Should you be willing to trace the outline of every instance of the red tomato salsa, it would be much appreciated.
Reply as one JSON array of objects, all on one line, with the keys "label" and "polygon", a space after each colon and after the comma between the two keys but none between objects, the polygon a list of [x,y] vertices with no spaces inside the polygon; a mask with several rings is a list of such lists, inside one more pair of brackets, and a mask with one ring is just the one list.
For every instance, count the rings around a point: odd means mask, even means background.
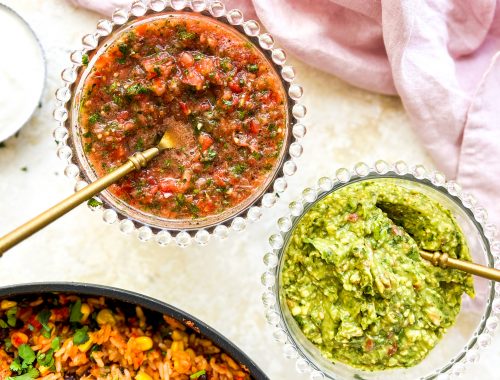
[{"label": "red tomato salsa", "polygon": [[[217,214],[236,206],[250,197],[269,177],[276,166],[286,134],[287,120],[286,102],[282,83],[271,65],[257,49],[245,39],[221,24],[207,17],[178,14],[140,24],[124,33],[97,57],[84,83],[79,118],[84,150],[98,176],[102,176],[125,162],[128,156],[156,145],[167,130],[176,144],[175,148],[164,151],[150,163],[146,169],[133,173],[110,188],[111,192],[135,208],[164,218],[175,219],[199,218]],[[90,59],[84,55],[84,65]]]}]

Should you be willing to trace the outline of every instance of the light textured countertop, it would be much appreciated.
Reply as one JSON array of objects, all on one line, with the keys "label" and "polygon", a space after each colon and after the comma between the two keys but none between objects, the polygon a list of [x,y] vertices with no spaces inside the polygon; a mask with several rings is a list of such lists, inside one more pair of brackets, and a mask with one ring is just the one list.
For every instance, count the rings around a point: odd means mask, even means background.
[{"label": "light textured countertop", "polygon": [[[135,291],[166,301],[200,318],[234,341],[267,372],[271,379],[307,379],[305,375],[296,374],[293,362],[283,358],[280,344],[274,342],[265,319],[261,298],[262,288],[260,277],[264,270],[262,258],[267,248],[267,237],[278,216],[284,213],[288,203],[323,175],[333,175],[336,169],[343,166],[351,167],[358,161],[372,162],[378,158],[389,161],[404,160],[413,164],[422,163],[428,167],[433,165],[410,128],[408,119],[398,98],[378,95],[354,88],[335,78],[292,60],[297,69],[298,77],[306,92],[304,99],[309,111],[306,122],[310,130],[303,141],[304,154],[298,161],[299,170],[289,181],[288,189],[274,208],[265,210],[262,220],[238,234],[234,233],[224,242],[212,241],[205,247],[191,247],[185,250],[170,246],[163,249],[153,242],[141,243],[133,236],[124,236],[115,226],[102,223],[100,212],[93,213],[85,206],[80,207],[12,250],[0,260],[0,285],[41,281],[78,281],[109,285]],[[5,148],[0,149],[0,235],[47,208],[72,192],[73,182],[62,175],[64,166],[56,157],[56,147],[52,134],[55,123],[52,118],[55,90],[60,84],[60,71],[69,64],[69,52],[80,47],[81,36],[94,30],[98,15],[74,8],[62,0],[1,0],[26,18],[38,34],[44,47],[48,62],[47,87],[41,108],[19,135],[6,141]],[[499,379],[500,340],[497,336],[493,344],[482,354],[480,362],[466,373],[464,379]]]}]

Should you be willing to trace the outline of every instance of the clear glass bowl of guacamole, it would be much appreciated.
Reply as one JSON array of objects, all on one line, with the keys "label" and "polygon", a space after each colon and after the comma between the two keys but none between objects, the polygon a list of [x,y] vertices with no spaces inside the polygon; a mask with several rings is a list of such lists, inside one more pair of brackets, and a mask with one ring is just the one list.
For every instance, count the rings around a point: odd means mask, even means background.
[{"label": "clear glass bowl of guacamole", "polygon": [[495,228],[487,223],[486,212],[454,182],[447,182],[441,173],[428,173],[421,165],[411,169],[401,161],[393,166],[379,161],[373,168],[360,163],[351,171],[340,168],[335,178],[321,178],[316,188],[305,189],[302,200],[290,203],[290,214],[278,220],[278,232],[270,237],[271,251],[263,258],[268,268],[262,278],[266,291],[263,296],[268,321],[274,328],[273,337],[284,344],[285,356],[296,359],[296,369],[309,374],[310,378],[390,380],[447,378],[464,372],[466,365],[478,359],[480,349],[488,345],[497,326],[500,309],[500,287],[495,288],[492,282],[454,270],[435,267],[420,257],[419,250],[446,252],[451,256],[499,268],[500,243],[493,241]]}]

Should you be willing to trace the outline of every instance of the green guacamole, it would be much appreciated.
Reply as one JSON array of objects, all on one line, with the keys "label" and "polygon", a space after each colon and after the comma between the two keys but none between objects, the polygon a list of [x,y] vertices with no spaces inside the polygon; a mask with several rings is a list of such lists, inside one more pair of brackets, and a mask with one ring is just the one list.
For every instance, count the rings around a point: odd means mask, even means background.
[{"label": "green guacamole", "polygon": [[332,362],[339,361],[358,368],[371,371],[414,366],[420,362],[438,342],[449,327],[453,325],[461,306],[461,297],[464,292],[473,298],[474,290],[471,276],[457,270],[437,268],[419,256],[419,249],[445,252],[455,258],[471,260],[465,237],[450,212],[424,194],[397,185],[391,180],[358,182],[331,193],[312,207],[302,218],[294,230],[286,250],[281,279],[284,294],[289,310],[307,338]]}]

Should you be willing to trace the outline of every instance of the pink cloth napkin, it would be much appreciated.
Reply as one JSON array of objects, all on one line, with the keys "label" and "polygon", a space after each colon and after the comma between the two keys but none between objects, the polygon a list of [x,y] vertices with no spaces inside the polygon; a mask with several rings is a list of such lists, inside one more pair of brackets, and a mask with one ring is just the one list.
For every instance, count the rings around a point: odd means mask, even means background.
[{"label": "pink cloth napkin", "polygon": [[[500,224],[500,192],[496,190],[500,184],[500,123],[494,114],[500,106],[500,0],[422,0],[418,1],[390,0],[369,1],[363,0],[226,0],[226,8],[242,8],[247,19],[258,17],[263,24],[288,51],[313,66],[336,75],[356,86],[382,93],[399,95],[411,119],[413,127],[440,169],[450,178],[455,178],[467,190],[472,192],[488,210],[491,221]],[[110,15],[115,8],[128,5],[131,0],[70,0],[74,3]]]}]

